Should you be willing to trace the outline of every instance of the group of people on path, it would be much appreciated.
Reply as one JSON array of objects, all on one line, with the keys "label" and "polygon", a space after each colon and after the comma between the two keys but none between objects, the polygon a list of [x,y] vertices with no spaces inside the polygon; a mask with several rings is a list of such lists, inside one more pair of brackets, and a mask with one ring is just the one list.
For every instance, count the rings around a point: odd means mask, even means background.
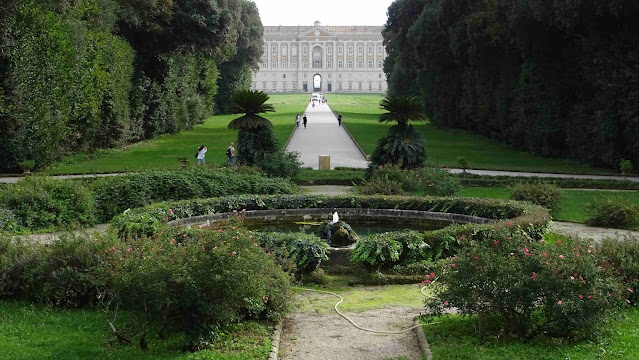
[{"label": "group of people on path", "polygon": [[[235,163],[235,156],[236,154],[233,141],[231,142],[229,147],[226,150],[226,154],[228,159],[227,164],[228,165],[234,165]],[[195,155],[198,161],[197,165],[205,165],[205,155],[207,151],[207,147],[203,145],[201,145],[198,149],[197,153]]]},{"label": "group of people on path", "polygon": [[308,120],[306,114],[303,114],[303,118],[300,118],[300,116],[298,113],[296,116],[296,126],[298,129],[301,121],[306,129]]}]

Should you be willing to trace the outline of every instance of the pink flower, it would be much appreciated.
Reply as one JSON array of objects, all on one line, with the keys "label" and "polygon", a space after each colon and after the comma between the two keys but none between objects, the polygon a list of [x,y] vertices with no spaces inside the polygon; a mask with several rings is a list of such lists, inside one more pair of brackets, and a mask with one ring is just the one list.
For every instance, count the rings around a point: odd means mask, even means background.
[{"label": "pink flower", "polygon": [[629,305],[631,303],[629,299],[626,299],[626,301]]},{"label": "pink flower", "polygon": [[512,225],[512,222],[508,222],[507,225],[510,226]]},{"label": "pink flower", "polygon": [[547,261],[544,263],[547,265],[549,265],[549,262]]},{"label": "pink flower", "polygon": [[544,252],[542,252],[542,256],[545,256],[543,257],[547,256],[547,254],[544,250]]},{"label": "pink flower", "polygon": [[168,217],[164,217],[166,218],[164,219],[168,221],[170,219]]},{"label": "pink flower", "polygon": [[122,261],[125,259],[122,257],[119,259]]},{"label": "pink flower", "polygon": [[453,263],[452,265],[451,263],[451,267],[455,267],[457,265]]},{"label": "pink flower", "polygon": [[562,301],[560,300],[556,303],[559,305],[563,304],[562,303]]},{"label": "pink flower", "polygon": [[228,256],[232,255],[230,253],[226,253],[227,257]]},{"label": "pink flower", "polygon": [[220,229],[218,229],[218,233],[221,233],[223,231]]},{"label": "pink flower", "polygon": [[586,298],[591,299],[592,296],[590,295]]},{"label": "pink flower", "polygon": [[519,246],[518,245],[517,250],[521,250],[521,247]]},{"label": "pink flower", "polygon": [[176,239],[175,241],[174,237],[171,241],[171,243],[176,243]]},{"label": "pink flower", "polygon": [[214,248],[214,250],[217,249],[217,246],[214,246],[213,250]]},{"label": "pink flower", "polygon": [[235,255],[237,254],[236,251],[233,251],[232,254]]},{"label": "pink flower", "polygon": [[509,255],[512,256],[514,256],[514,253],[511,252]]},{"label": "pink flower", "polygon": [[532,274],[531,278],[534,279],[536,278],[537,274],[534,272],[532,272]]},{"label": "pink flower", "polygon": [[630,288],[626,289],[631,293],[633,293],[633,290]]},{"label": "pink flower", "polygon": [[427,284],[431,283],[431,280],[426,280],[422,283],[427,283]]},{"label": "pink flower", "polygon": [[565,259],[565,256],[563,255],[559,255],[560,260],[561,259]]},{"label": "pink flower", "polygon": [[529,249],[527,247],[523,250],[527,253],[529,252]]},{"label": "pink flower", "polygon": [[233,210],[234,213],[238,212],[236,211],[238,210]]},{"label": "pink flower", "polygon": [[236,227],[234,226],[231,228],[234,230],[236,230]]},{"label": "pink flower", "polygon": [[257,247],[259,245],[256,243],[254,243],[254,246]]},{"label": "pink flower", "polygon": [[172,214],[174,214],[174,211],[171,209],[169,209],[169,212]]},{"label": "pink flower", "polygon": [[444,301],[444,306],[448,306],[449,304],[449,302],[448,301]]},{"label": "pink flower", "polygon": [[557,240],[557,244],[561,244],[563,242],[560,240],[561,239]]},{"label": "pink flower", "polygon": [[132,250],[133,249],[129,248],[125,251],[129,252],[132,251]]},{"label": "pink flower", "polygon": [[579,277],[583,284],[584,283],[585,284],[586,283],[582,276],[580,274]]},{"label": "pink flower", "polygon": [[579,297],[579,299],[583,299],[583,295],[580,294]]}]

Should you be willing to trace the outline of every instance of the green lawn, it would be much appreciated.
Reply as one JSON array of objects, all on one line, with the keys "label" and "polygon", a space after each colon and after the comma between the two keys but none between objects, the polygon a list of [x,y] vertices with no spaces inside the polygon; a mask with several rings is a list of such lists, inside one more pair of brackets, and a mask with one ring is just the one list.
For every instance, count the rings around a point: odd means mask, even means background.
[{"label": "green lawn", "polygon": [[17,302],[9,302],[1,301],[0,306],[0,358],[15,360],[84,360],[88,359],[99,360],[106,359],[131,360],[157,359],[170,360],[263,360],[267,358],[271,346],[269,325],[254,323],[246,323],[229,330],[214,344],[214,349],[195,353],[183,353],[179,351],[180,339],[161,342],[149,340],[149,347],[145,352],[135,345],[123,346],[115,341],[100,310],[66,310],[54,309],[40,305],[33,305]]},{"label": "green lawn", "polygon": [[[639,191],[604,191],[598,190],[592,191],[588,190],[566,189],[562,189],[562,199],[557,212],[553,216],[554,220],[582,223],[584,223],[588,217],[587,210],[587,204],[599,201],[606,198],[635,201],[639,204]],[[478,187],[466,187],[457,195],[468,197],[482,197],[500,199],[508,199],[510,196],[510,192],[507,188],[499,187],[492,188]]]},{"label": "green lawn", "polygon": [[636,359],[639,352],[639,309],[633,308],[624,311],[618,321],[611,322],[609,331],[601,335],[599,340],[574,343],[551,340],[540,339],[528,342],[510,341],[495,339],[488,339],[481,345],[475,331],[475,319],[462,318],[454,315],[434,319],[433,324],[424,324],[423,328],[435,359],[460,360],[500,360],[507,359],[530,360],[545,360],[568,359],[595,360],[612,359],[616,360],[629,359]]},{"label": "green lawn", "polygon": [[[609,173],[609,171],[597,168],[571,160],[559,159],[550,159],[532,155],[528,153],[517,151],[497,141],[458,130],[450,130],[437,128],[428,123],[418,122],[414,124],[423,132],[426,139],[426,152],[428,156],[428,163],[437,166],[444,164],[448,167],[457,167],[457,157],[462,156],[466,158],[471,168],[478,169],[564,173]],[[370,155],[375,147],[378,139],[384,135],[392,124],[380,124],[377,119],[382,110],[378,107],[382,96],[377,94],[327,94],[327,101],[336,114],[343,114],[343,122],[365,152]]]},{"label": "green lawn", "polygon": [[[226,160],[225,151],[231,141],[236,142],[238,131],[227,129],[228,122],[239,115],[224,115],[210,117],[202,124],[181,133],[161,136],[157,138],[132,145],[124,149],[106,151],[92,159],[87,159],[77,155],[45,171],[50,174],[81,173],[101,173],[151,169],[175,169],[179,167],[177,156],[184,156],[188,158],[190,164],[198,163],[194,156],[199,145],[204,144],[208,149],[206,156],[207,164],[224,164]],[[276,112],[266,114],[267,118],[273,122],[275,135],[279,138],[281,148],[285,145],[294,127],[296,114],[303,112],[308,102],[308,94],[273,94],[268,102],[275,106]]]}]

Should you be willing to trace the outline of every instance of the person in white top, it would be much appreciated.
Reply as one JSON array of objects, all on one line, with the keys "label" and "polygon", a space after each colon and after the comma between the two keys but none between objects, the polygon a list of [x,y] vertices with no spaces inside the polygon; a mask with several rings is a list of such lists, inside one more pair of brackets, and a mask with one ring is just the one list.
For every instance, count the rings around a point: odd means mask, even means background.
[{"label": "person in white top", "polygon": [[205,153],[207,152],[207,148],[203,145],[201,145],[198,149],[197,157],[198,161],[198,165],[203,164],[201,165],[205,165]]},{"label": "person in white top", "polygon": [[296,117],[296,127],[299,128],[300,121],[301,119],[299,114],[297,114]]}]

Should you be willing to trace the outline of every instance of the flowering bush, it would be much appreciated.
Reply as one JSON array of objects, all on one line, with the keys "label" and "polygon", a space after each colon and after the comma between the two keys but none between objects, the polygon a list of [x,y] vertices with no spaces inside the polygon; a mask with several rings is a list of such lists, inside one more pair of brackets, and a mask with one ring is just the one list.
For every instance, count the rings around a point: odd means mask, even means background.
[{"label": "flowering bush", "polygon": [[434,296],[427,300],[427,309],[434,316],[454,309],[464,315],[478,314],[494,316],[501,320],[501,329],[521,338],[529,339],[541,334],[560,337],[588,336],[602,323],[606,316],[623,302],[619,285],[614,278],[606,276],[606,269],[599,267],[594,246],[581,240],[572,239],[551,244],[533,240],[521,233],[501,230],[492,236],[490,240],[475,241],[471,237],[460,251],[439,274],[430,274],[424,282],[433,284]]},{"label": "flowering bush", "polygon": [[632,237],[624,238],[605,238],[598,247],[599,255],[602,265],[609,269],[612,275],[618,277],[620,281],[624,284],[624,295],[631,305],[635,305],[639,304],[639,240]]},{"label": "flowering bush", "polygon": [[148,238],[142,237],[131,240],[125,245],[104,250],[110,255],[110,278],[122,307],[134,311],[142,331],[155,330],[184,332],[186,340],[185,349],[194,350],[211,341],[216,329],[235,321],[250,318],[278,318],[286,308],[289,297],[289,280],[280,267],[274,264],[272,257],[259,246],[256,238],[247,230],[231,229],[179,231],[175,229],[169,229]]}]

